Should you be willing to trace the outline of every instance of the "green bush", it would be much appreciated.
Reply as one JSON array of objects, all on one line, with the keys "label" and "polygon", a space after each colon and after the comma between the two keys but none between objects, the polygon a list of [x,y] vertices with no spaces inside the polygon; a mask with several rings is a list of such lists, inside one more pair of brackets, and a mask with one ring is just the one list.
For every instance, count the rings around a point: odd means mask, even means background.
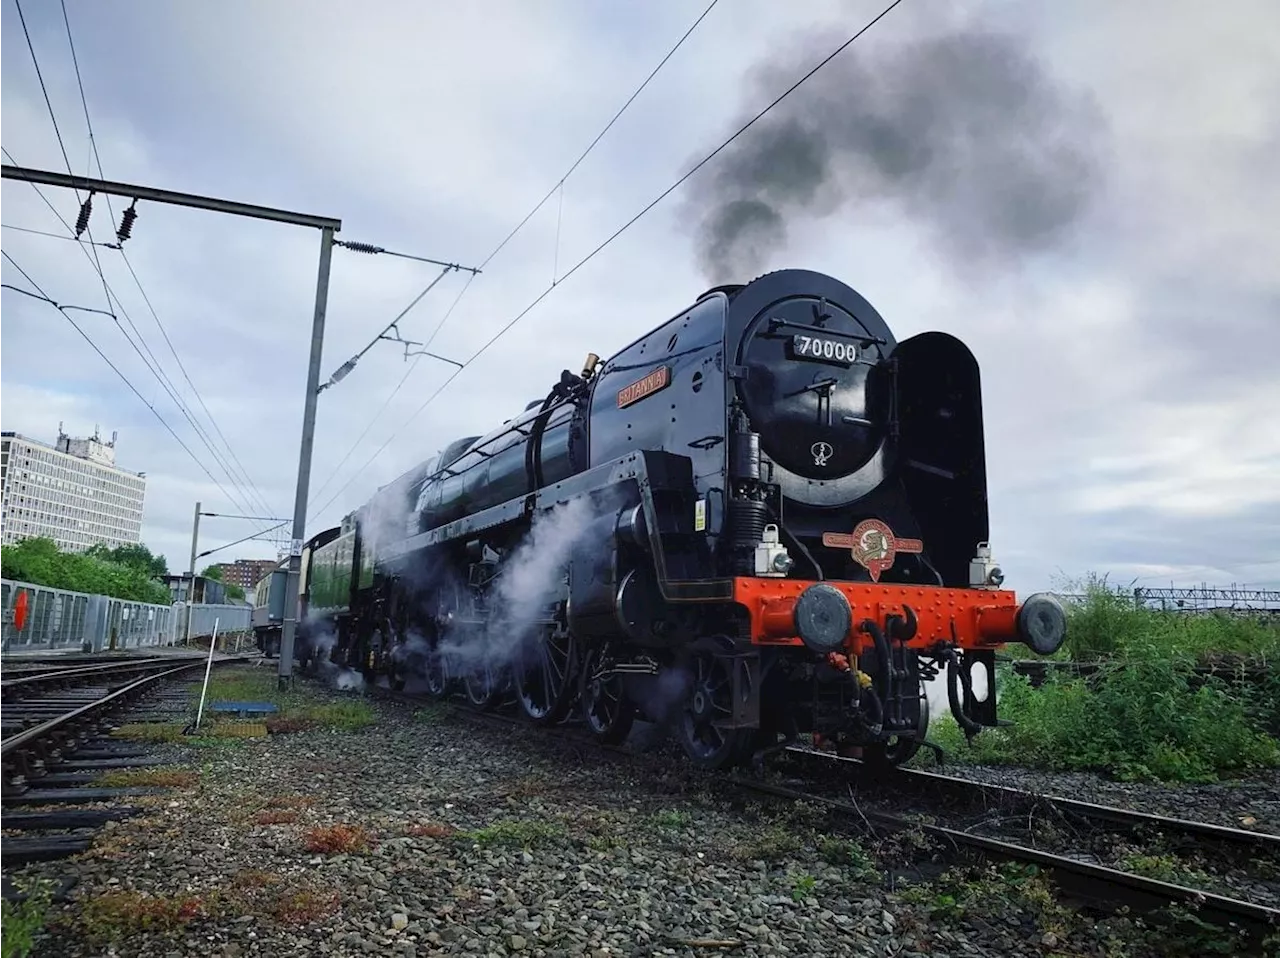
[{"label": "green bush", "polygon": [[1253,618],[1220,614],[1185,614],[1164,611],[1138,605],[1132,596],[1119,593],[1097,577],[1091,577],[1084,586],[1085,600],[1068,608],[1068,626],[1064,657],[1077,661],[1091,661],[1107,658],[1188,658],[1207,661],[1228,657],[1256,664],[1280,666],[1280,626]]},{"label": "green bush", "polygon": [[1059,769],[1104,771],[1126,780],[1145,779],[1206,782],[1264,767],[1280,765],[1280,743],[1258,728],[1258,716],[1251,711],[1249,695],[1232,693],[1224,683],[1212,679],[1195,688],[1193,668],[1186,662],[1169,657],[1118,662],[1085,679],[1057,677],[1034,690],[1025,677],[1002,670],[998,678],[1001,717],[1013,721],[1013,726],[984,730],[968,747],[949,715],[937,724],[935,738],[961,760],[995,763],[1014,763]]},{"label": "green bush", "polygon": [[126,563],[103,558],[117,551],[96,548],[85,553],[62,552],[51,539],[33,538],[0,548],[0,566],[4,578],[43,586],[154,604],[169,604],[171,600],[169,590],[152,577],[152,568],[145,563]]}]

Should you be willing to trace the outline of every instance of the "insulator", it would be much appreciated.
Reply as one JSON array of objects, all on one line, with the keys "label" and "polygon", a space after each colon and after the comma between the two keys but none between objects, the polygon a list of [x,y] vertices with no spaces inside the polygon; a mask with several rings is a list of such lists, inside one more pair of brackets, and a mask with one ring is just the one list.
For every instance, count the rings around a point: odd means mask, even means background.
[{"label": "insulator", "polygon": [[375,246],[371,244],[355,241],[348,241],[341,244],[353,251],[369,254],[374,254],[384,252],[383,248]]},{"label": "insulator", "polygon": [[132,228],[137,216],[136,203],[136,199],[132,205],[123,212],[120,226],[117,232],[117,240],[121,244],[130,237]]},{"label": "insulator", "polygon": [[76,224],[75,229],[75,234],[77,238],[86,231],[92,211],[92,192],[82,204]]}]

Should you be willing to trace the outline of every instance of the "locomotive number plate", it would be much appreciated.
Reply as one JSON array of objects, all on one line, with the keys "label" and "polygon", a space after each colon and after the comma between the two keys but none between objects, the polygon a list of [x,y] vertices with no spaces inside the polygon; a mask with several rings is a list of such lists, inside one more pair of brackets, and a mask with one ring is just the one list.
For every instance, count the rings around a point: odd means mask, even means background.
[{"label": "locomotive number plate", "polygon": [[857,344],[835,339],[797,334],[791,337],[791,351],[794,358],[833,364],[847,367],[858,361]]},{"label": "locomotive number plate", "polygon": [[662,365],[639,380],[621,389],[617,396],[617,405],[619,409],[624,408],[670,385],[670,366]]}]

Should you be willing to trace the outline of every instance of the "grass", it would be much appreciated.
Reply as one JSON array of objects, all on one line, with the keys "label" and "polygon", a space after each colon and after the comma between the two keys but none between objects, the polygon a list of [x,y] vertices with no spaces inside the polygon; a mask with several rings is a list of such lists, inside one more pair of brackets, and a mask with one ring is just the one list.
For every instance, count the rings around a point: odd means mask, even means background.
[{"label": "grass", "polygon": [[14,886],[27,897],[22,901],[15,903],[6,900],[0,903],[0,958],[24,958],[34,946],[35,937],[44,927],[48,919],[48,913],[51,897],[51,883],[42,880],[26,881],[17,878]]},{"label": "grass", "polygon": [[505,820],[472,831],[458,833],[460,839],[484,846],[493,845],[531,847],[560,837],[563,833],[563,827],[557,823],[522,820]]},{"label": "grass", "polygon": [[772,825],[754,830],[750,838],[730,848],[731,855],[741,861],[753,861],[758,860],[768,862],[779,861],[798,853],[803,846],[801,839],[786,827],[779,825]]},{"label": "grass", "polygon": [[341,824],[329,826],[321,826],[310,829],[303,835],[305,847],[308,852],[323,854],[348,854],[366,850],[372,845],[372,835],[364,826]]},{"label": "grass", "polygon": [[89,941],[96,944],[120,942],[141,932],[154,931],[170,931],[182,928],[198,918],[209,917],[216,902],[197,894],[150,895],[135,891],[102,892],[83,900],[77,923],[79,932]]},{"label": "grass", "polygon": [[[206,697],[206,720],[212,719],[214,727],[237,720],[232,717],[209,716],[208,704],[219,701],[271,702],[278,711],[265,721],[266,730],[273,734],[299,732],[319,726],[353,733],[374,724],[376,716],[372,706],[362,699],[333,700],[316,696],[313,691],[300,686],[285,692],[279,691],[277,676],[273,671],[257,668],[236,668],[216,673],[211,677]],[[199,688],[194,688],[192,698],[199,700]]]},{"label": "grass", "polygon": [[[252,915],[290,926],[306,925],[335,913],[341,904],[336,889],[316,885],[307,879],[254,869],[238,872],[226,887],[215,887],[199,893],[151,894],[130,890],[101,892],[82,900],[78,914],[66,921],[78,937],[94,945],[116,944],[147,932],[166,934],[185,931],[192,923],[205,919]],[[6,943],[9,937],[10,915],[6,909],[5,926]]]},{"label": "grass", "polygon": [[1081,587],[1085,599],[1068,607],[1068,634],[1062,650],[1054,657],[1080,661],[1115,659],[1170,657],[1205,664],[1227,658],[1247,664],[1280,667],[1280,625],[1255,618],[1222,614],[1179,614],[1137,605],[1132,598],[1109,587],[1103,578],[1091,575]]},{"label": "grass", "polygon": [[985,729],[968,745],[949,714],[933,724],[930,736],[957,760],[993,764],[1020,764],[1064,770],[1095,770],[1126,780],[1209,782],[1280,764],[1280,743],[1258,727],[1247,698],[1213,680],[1194,688],[1190,668],[1168,659],[1118,664],[1088,679],[1052,677],[1035,690],[1026,678],[1000,668],[997,678],[1001,718],[1012,721],[1013,726]]},{"label": "grass", "polygon": [[896,893],[902,902],[916,907],[922,914],[916,919],[900,914],[900,923],[927,930],[945,921],[989,927],[1007,925],[1021,929],[1045,949],[1047,955],[1061,956],[1082,954],[1070,946],[1070,939],[1080,932],[1090,941],[1105,939],[1109,956],[1159,955],[1163,958],[1197,958],[1238,953],[1239,940],[1180,906],[1168,907],[1145,913],[1140,919],[1124,913],[1097,919],[1082,914],[1063,903],[1056,888],[1036,866],[1010,863],[952,867],[932,881],[910,886]]},{"label": "grass", "polygon": [[669,809],[657,812],[650,817],[651,824],[656,828],[663,830],[678,830],[687,828],[692,823],[692,816],[688,811]]},{"label": "grass", "polygon": [[105,773],[97,779],[95,784],[102,787],[116,788],[139,787],[183,787],[196,784],[199,780],[199,773],[192,771],[180,771],[160,769],[126,769]]},{"label": "grass", "polygon": [[[997,675],[1001,718],[1013,721],[1012,727],[986,729],[968,745],[949,714],[940,718],[931,729],[932,738],[961,761],[1099,771],[1127,780],[1209,782],[1280,764],[1280,743],[1273,733],[1280,729],[1280,629],[1254,621],[1218,615],[1183,615],[1142,608],[1093,579],[1083,601],[1069,609],[1067,656],[1102,663],[1098,672],[1086,677],[1052,673],[1038,690],[1026,679],[1001,666]],[[1225,658],[1270,669],[1259,686],[1197,676],[1196,667]]]}]

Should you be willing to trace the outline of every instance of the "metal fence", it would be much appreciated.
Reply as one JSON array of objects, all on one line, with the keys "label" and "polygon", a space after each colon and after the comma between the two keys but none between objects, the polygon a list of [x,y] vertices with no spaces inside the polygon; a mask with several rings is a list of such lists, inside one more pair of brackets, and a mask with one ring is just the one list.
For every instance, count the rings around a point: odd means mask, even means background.
[{"label": "metal fence", "polygon": [[[92,652],[164,646],[183,644],[187,637],[185,602],[166,605],[137,602],[58,589],[4,579],[0,581],[0,605],[3,609],[2,648],[4,653],[76,650]],[[190,635],[192,639],[211,635],[216,620],[221,635],[250,629],[251,606],[197,604],[192,606]],[[15,613],[19,596],[26,593],[26,618],[19,629]]]},{"label": "metal fence", "polygon": [[[1280,616],[1280,590],[1257,589],[1238,587],[1223,588],[1200,586],[1160,588],[1144,587],[1129,589],[1113,587],[1107,591],[1135,607],[1172,613],[1191,614],[1217,614],[1271,618]],[[1072,604],[1083,604],[1089,597],[1085,594],[1060,594],[1060,598]]]},{"label": "metal fence", "polygon": [[[193,639],[197,637],[211,636],[216,622],[220,635],[250,630],[251,606],[197,604],[192,607],[190,635]],[[185,637],[185,625],[179,613],[179,627],[184,629],[183,633],[178,636],[179,642]],[[181,604],[177,604],[174,609],[181,609]]]},{"label": "metal fence", "polygon": [[[0,600],[3,606],[3,652],[79,649],[96,652],[111,649],[126,649],[171,644],[176,613],[171,606],[137,602],[52,588],[0,579]],[[25,621],[19,630],[14,611],[20,595],[25,593],[27,606]]]}]

